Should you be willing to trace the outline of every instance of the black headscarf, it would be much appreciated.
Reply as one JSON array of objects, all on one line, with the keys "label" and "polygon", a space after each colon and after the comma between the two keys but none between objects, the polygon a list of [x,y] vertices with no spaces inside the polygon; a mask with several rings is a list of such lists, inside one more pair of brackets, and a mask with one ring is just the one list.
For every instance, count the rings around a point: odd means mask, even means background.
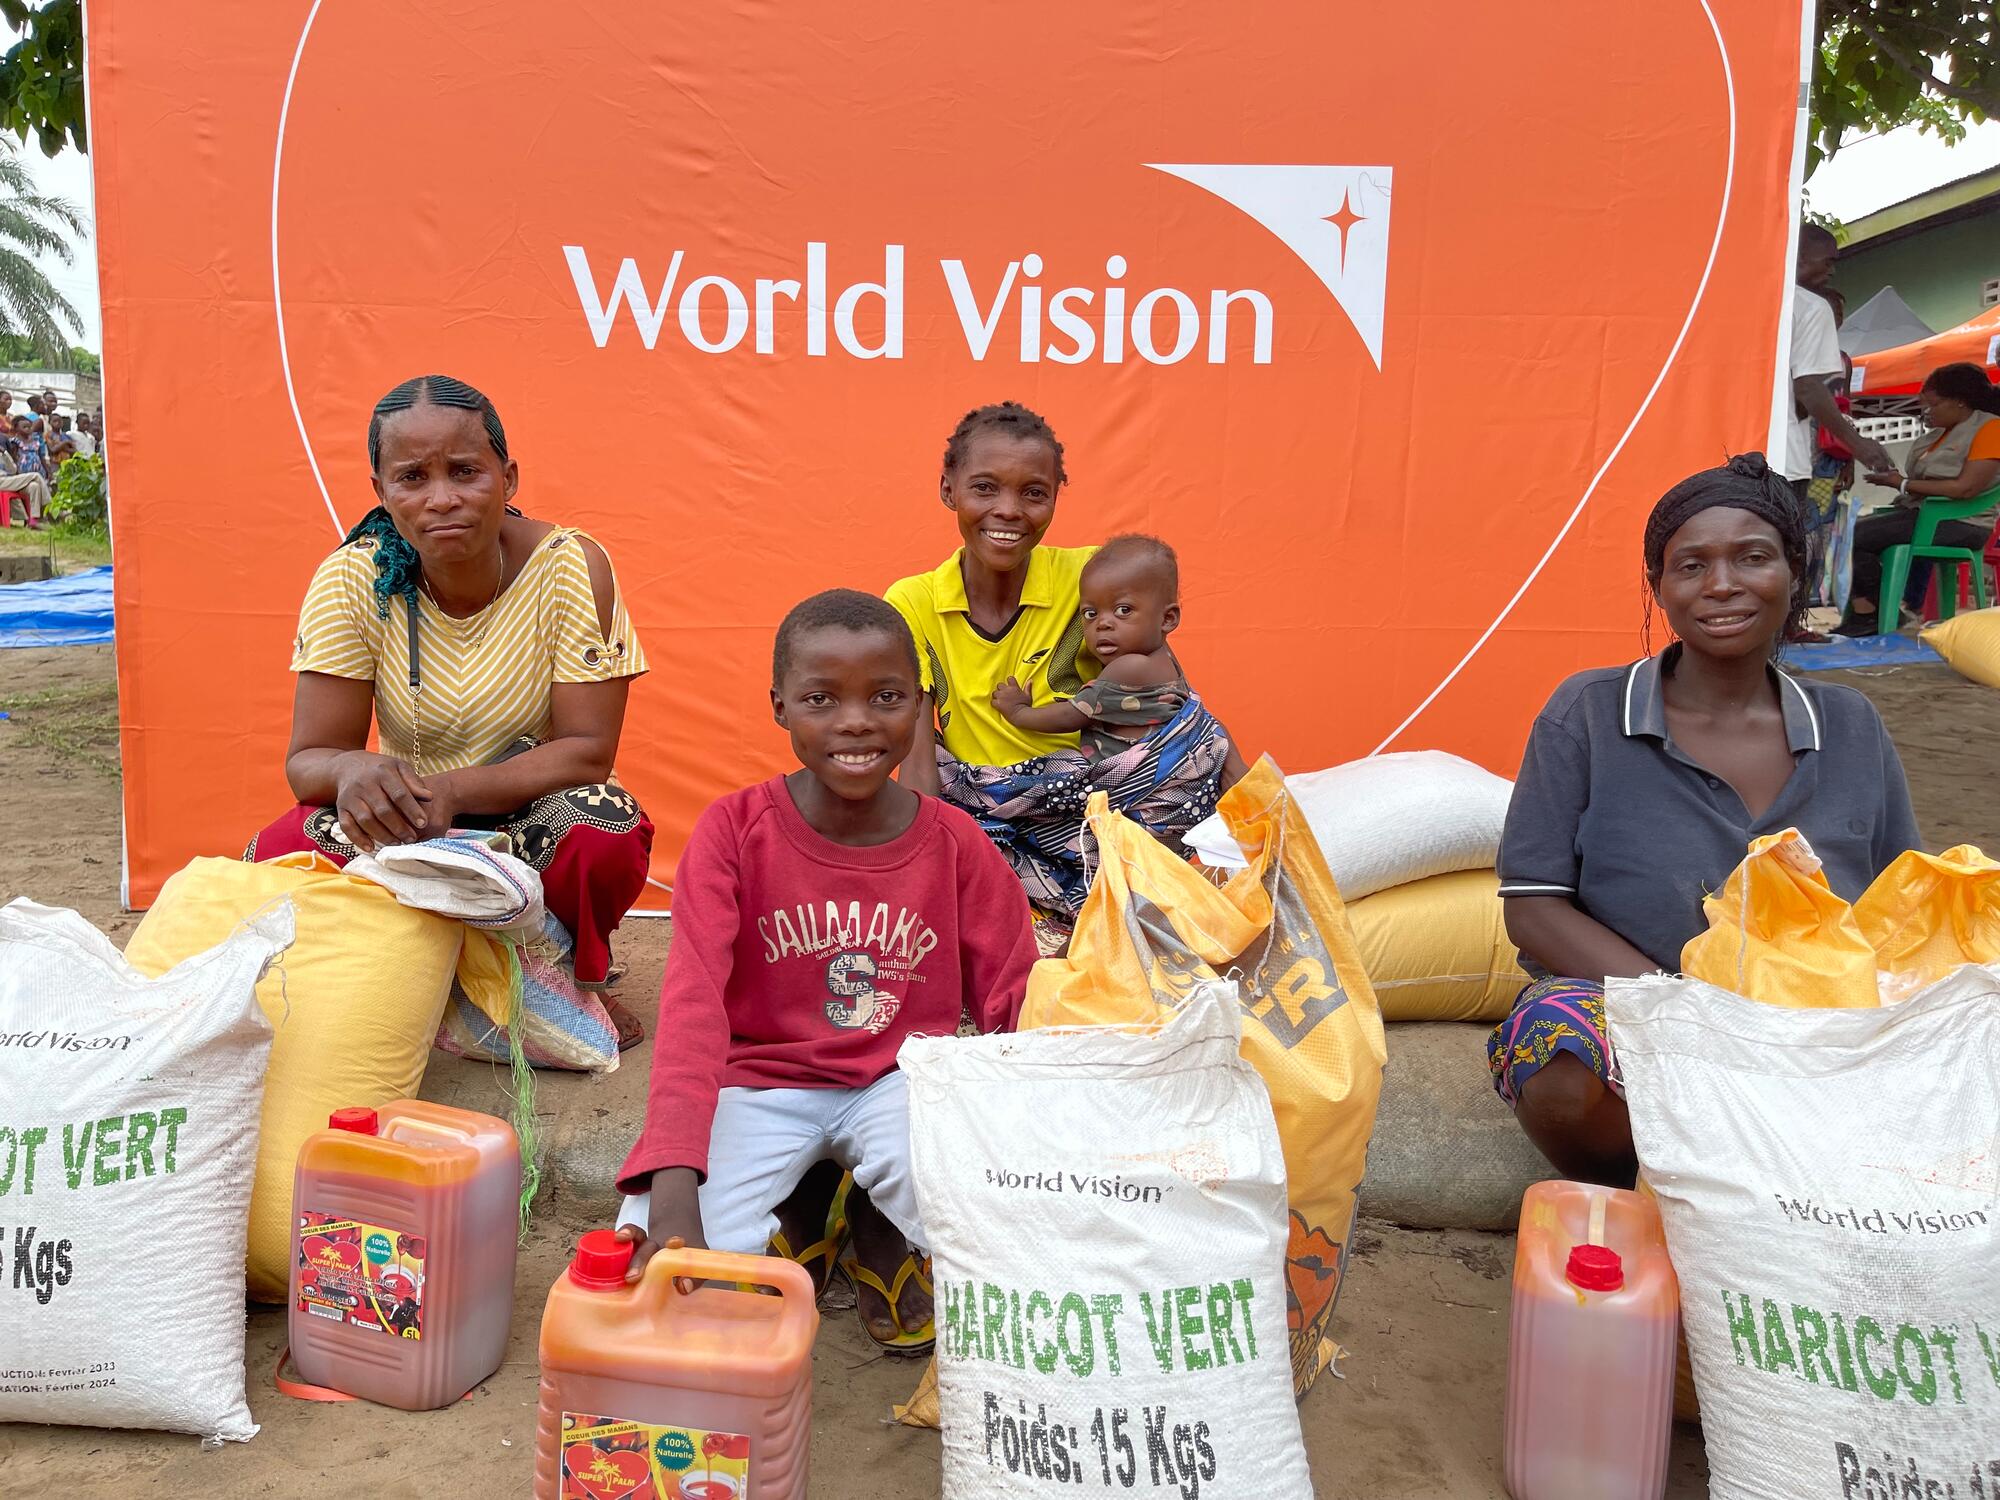
[{"label": "black headscarf", "polygon": [[1645,527],[1643,548],[1647,581],[1656,587],[1663,572],[1665,553],[1672,538],[1692,517],[1711,508],[1725,506],[1746,511],[1769,523],[1777,534],[1794,580],[1787,626],[1798,624],[1809,596],[1808,553],[1803,507],[1790,482],[1770,468],[1761,451],[1731,457],[1724,466],[1696,472],[1667,491],[1656,504]]}]

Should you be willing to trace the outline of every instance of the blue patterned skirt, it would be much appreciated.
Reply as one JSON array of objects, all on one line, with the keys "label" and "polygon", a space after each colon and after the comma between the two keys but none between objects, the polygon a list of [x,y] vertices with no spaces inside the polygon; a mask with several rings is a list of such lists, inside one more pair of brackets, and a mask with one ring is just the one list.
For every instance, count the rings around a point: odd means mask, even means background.
[{"label": "blue patterned skirt", "polygon": [[974,817],[1015,871],[1033,906],[1073,923],[1089,888],[1083,849],[1085,811],[1092,792],[1107,792],[1111,809],[1135,821],[1178,853],[1178,837],[1214,813],[1229,752],[1228,739],[1196,695],[1191,695],[1171,722],[1114,754],[1087,757],[1079,750],[1064,750],[1006,767],[968,766],[939,748],[940,797]]},{"label": "blue patterned skirt", "polygon": [[1603,986],[1586,980],[1554,977],[1532,982],[1520,992],[1508,1017],[1492,1032],[1487,1045],[1489,1067],[1497,1093],[1512,1107],[1517,1106],[1520,1086],[1562,1052],[1575,1055],[1622,1098],[1623,1086],[1607,1033]]}]

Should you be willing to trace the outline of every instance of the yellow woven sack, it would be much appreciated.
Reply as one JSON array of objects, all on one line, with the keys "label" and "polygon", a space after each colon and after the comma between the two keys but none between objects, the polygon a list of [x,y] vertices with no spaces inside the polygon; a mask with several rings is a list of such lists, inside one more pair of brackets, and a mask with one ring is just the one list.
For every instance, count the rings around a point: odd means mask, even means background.
[{"label": "yellow woven sack", "polygon": [[1878,1006],[1875,951],[1862,933],[1848,904],[1830,889],[1810,845],[1795,828],[1754,840],[1744,861],[1732,872],[1720,893],[1704,898],[1704,910],[1711,926],[1686,944],[1680,962],[1684,973],[1740,995],[1787,1008]]},{"label": "yellow woven sack", "polygon": [[1971,681],[2000,688],[2000,607],[1961,613],[1921,631],[1921,639],[1938,652],[1950,666]]},{"label": "yellow woven sack", "polygon": [[1347,904],[1346,911],[1359,954],[1386,1021],[1498,1021],[1505,1018],[1527,977],[1519,965],[1517,951],[1507,936],[1496,874],[1491,870],[1471,870],[1438,875],[1396,886]]},{"label": "yellow woven sack", "polygon": [[1335,1352],[1326,1332],[1345,1266],[1385,1058],[1381,1015],[1331,875],[1303,815],[1299,813],[1268,757],[1222,799],[1219,811],[1250,863],[1220,888],[1110,808],[1103,793],[1091,797],[1087,817],[1099,866],[1066,957],[1037,963],[1030,977],[1022,1027],[1159,1023],[1200,980],[1221,976],[1238,981],[1245,1020],[1242,1050],[1270,1091],[1289,1178],[1288,1319],[1295,1390],[1303,1394]]},{"label": "yellow woven sack", "polygon": [[455,921],[401,905],[385,888],[342,872],[318,855],[298,854],[263,863],[198,858],[172,877],[126,947],[126,959],[142,972],[154,976],[224,940],[244,919],[277,897],[290,896],[296,910],[297,941],[257,987],[258,1001],[275,1029],[262,1108],[256,1177],[250,1211],[247,1263],[249,1296],[282,1303],[288,1290],[293,1176],[297,1150],[307,1135],[324,1127],[330,1111],[345,1106],[374,1106],[416,1094],[450,986],[464,928]]},{"label": "yellow woven sack", "polygon": [[1920,851],[1905,852],[1877,877],[1853,908],[1856,925],[1874,951],[1882,999],[1903,1000],[1964,964],[2000,962],[2000,865],[1972,845],[1959,845],[1936,857]]}]

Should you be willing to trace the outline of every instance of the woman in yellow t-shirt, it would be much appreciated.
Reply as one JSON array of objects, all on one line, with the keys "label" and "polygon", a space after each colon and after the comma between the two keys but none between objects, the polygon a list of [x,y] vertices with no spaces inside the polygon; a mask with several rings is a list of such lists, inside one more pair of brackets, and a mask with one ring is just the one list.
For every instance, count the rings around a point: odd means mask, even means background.
[{"label": "woman in yellow t-shirt", "polygon": [[1037,704],[1072,697],[1097,670],[1096,658],[1086,651],[1077,600],[1080,574],[1096,547],[1058,548],[1039,545],[1052,524],[1058,491],[1066,480],[1061,446],[1045,419],[1017,403],[1006,402],[973,410],[948,439],[940,485],[941,500],[955,515],[963,545],[934,570],[895,581],[884,595],[907,620],[916,640],[927,710],[901,778],[915,789],[935,796],[939,790],[937,745],[966,765],[1007,766],[1078,744],[1076,734],[1042,734],[1016,728],[992,705],[993,690],[1013,677]]},{"label": "woman in yellow t-shirt", "polygon": [[[298,676],[287,778],[300,804],[254,837],[245,857],[260,860],[309,849],[343,864],[360,852],[441,835],[454,826],[504,830],[518,855],[541,874],[547,907],[573,934],[578,984],[601,987],[609,978],[611,932],[643,891],[654,827],[612,774],[631,681],[648,666],[603,548],[581,532],[524,516],[511,505],[520,478],[493,402],[460,380],[430,375],[397,386],[376,405],[367,438],[379,503],[318,568],[303,605],[292,665]],[[378,729],[381,754],[367,750],[371,723]],[[638,1030],[617,1013],[623,1041]]]},{"label": "woman in yellow t-shirt", "polygon": [[1097,789],[1162,840],[1171,839],[1213,811],[1231,754],[1226,733],[1196,700],[1185,703],[1173,722],[1115,762],[1091,762],[1077,750],[1078,735],[1039,732],[1013,725],[994,702],[995,689],[1016,682],[1032,707],[1071,699],[1099,672],[1099,661],[1085,646],[1078,582],[1096,547],[1043,547],[1066,476],[1061,445],[1041,415],[1006,401],[968,412],[946,442],[939,495],[956,520],[963,545],[934,570],[895,581],[885,595],[909,624],[917,645],[926,704],[917,740],[900,773],[907,786],[953,803],[974,816],[1014,868],[1038,914],[1038,932],[1049,949],[1062,942],[1087,890],[1079,832],[1087,799]]}]

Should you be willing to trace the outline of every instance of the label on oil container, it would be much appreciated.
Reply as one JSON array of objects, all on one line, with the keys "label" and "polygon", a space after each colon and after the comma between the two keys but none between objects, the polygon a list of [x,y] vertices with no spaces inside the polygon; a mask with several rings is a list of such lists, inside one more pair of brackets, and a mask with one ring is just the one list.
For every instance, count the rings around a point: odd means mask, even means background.
[{"label": "label on oil container", "polygon": [[562,1418],[560,1498],[568,1500],[740,1500],[746,1489],[751,1447],[748,1436],[686,1427],[649,1424],[565,1411]]},{"label": "label on oil container", "polygon": [[426,1246],[424,1238],[333,1214],[304,1210],[298,1220],[298,1309],[303,1313],[344,1323],[350,1327],[415,1341],[422,1337]]}]

